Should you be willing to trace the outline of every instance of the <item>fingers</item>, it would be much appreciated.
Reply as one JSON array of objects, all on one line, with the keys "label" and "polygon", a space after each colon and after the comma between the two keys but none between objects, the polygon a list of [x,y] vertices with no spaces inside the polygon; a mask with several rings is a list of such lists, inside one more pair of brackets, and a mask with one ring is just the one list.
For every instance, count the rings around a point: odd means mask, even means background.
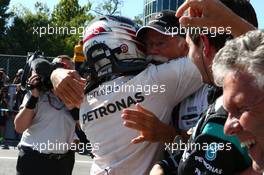
[{"label": "fingers", "polygon": [[204,27],[208,26],[211,27],[208,22],[210,22],[204,18],[196,17],[182,16],[184,17],[181,17],[179,21],[180,21],[180,23],[184,26],[200,27]]},{"label": "fingers", "polygon": [[189,9],[189,14],[190,16],[195,15],[200,15],[203,10],[203,6],[204,2],[196,0],[190,0],[186,1],[180,6],[176,12],[175,16],[178,17],[179,17],[183,16],[184,12]]},{"label": "fingers", "polygon": [[39,97],[39,91],[36,87],[36,86],[40,81],[40,79],[38,75],[36,74],[32,75],[28,80],[28,85],[32,86],[31,87],[31,90],[30,90],[32,94],[32,96],[37,97]]},{"label": "fingers", "polygon": [[[124,113],[120,116],[127,122],[132,122],[134,124],[140,126],[136,128],[132,128],[135,129],[140,130],[138,129],[144,130],[142,129],[146,130],[147,126],[148,125],[152,125],[149,123],[152,123],[152,121],[148,119],[150,118],[144,114],[140,113],[142,114],[135,114],[137,115],[131,114],[126,114]],[[126,124],[125,126],[127,126]]]},{"label": "fingers", "polygon": [[86,82],[86,80],[80,77],[78,73],[77,75],[77,72],[70,72],[70,75],[72,79],[71,79],[65,83],[67,83],[67,88],[68,86],[71,93],[68,94],[70,94],[70,98],[74,104],[80,105],[84,97],[84,90]]},{"label": "fingers", "polygon": [[131,140],[131,143],[136,144],[141,143],[145,141],[146,141],[144,136],[141,135]]},{"label": "fingers", "polygon": [[177,16],[175,17],[179,17],[183,16],[184,12],[189,8],[189,2],[187,1],[185,1],[178,9],[175,15]]},{"label": "fingers", "polygon": [[164,169],[163,171],[163,167],[158,164],[155,164],[151,170],[149,175],[161,175],[165,174]]},{"label": "fingers", "polygon": [[202,9],[196,8],[189,8],[189,16],[192,17],[201,17],[202,15]]},{"label": "fingers", "polygon": [[151,117],[150,117],[147,115],[142,113],[138,115],[131,114],[127,114],[123,113],[121,116],[124,120],[123,124],[127,127],[132,129],[144,132],[153,133],[154,131],[160,123],[160,121],[155,118]]},{"label": "fingers", "polygon": [[83,92],[84,86],[76,80],[69,77],[65,79],[65,82],[62,82],[57,88],[56,94],[62,99],[65,104],[73,106],[79,107],[82,101],[84,96]]},{"label": "fingers", "polygon": [[125,121],[124,120],[124,125],[127,127],[141,131],[149,131],[156,127],[158,124],[159,123],[155,115],[151,112],[142,107],[141,105],[137,104],[136,103],[137,110],[135,109],[127,109],[123,110],[123,112],[121,116]]},{"label": "fingers", "polygon": [[[190,1],[186,1],[182,6],[180,6],[176,13],[176,17],[181,17],[179,20],[180,23],[184,26],[188,26],[201,27],[205,26],[206,20],[202,17],[204,10],[205,2],[196,0],[188,0]],[[188,10],[188,16],[183,16],[186,10]]]},{"label": "fingers", "polygon": [[155,114],[150,111],[146,109],[138,103],[137,102],[136,107],[137,109],[142,112],[152,116],[155,116]]},{"label": "fingers", "polygon": [[75,79],[79,81],[79,83],[81,83],[85,85],[86,81],[87,80],[81,77],[80,76],[76,71],[72,71],[68,73],[71,75],[69,76],[71,76]]},{"label": "fingers", "polygon": [[131,129],[138,130],[136,131],[141,131],[146,130],[146,127],[143,125],[139,123],[131,122],[133,121],[127,121],[127,120],[123,122],[123,125]]},{"label": "fingers", "polygon": [[140,116],[145,117],[156,117],[155,114],[148,110],[144,108],[139,104],[137,102],[136,107],[136,109],[130,109],[128,108],[123,110],[123,114],[132,115]]},{"label": "fingers", "polygon": [[56,95],[60,97],[60,98],[66,105],[79,107],[81,103],[83,100],[84,94],[85,80],[80,77],[76,71],[70,70],[61,69],[57,69],[52,73],[51,78],[51,80],[53,84],[54,90]]},{"label": "fingers", "polygon": [[194,10],[196,9],[190,8],[188,9],[188,13],[187,13],[182,16],[191,16],[191,17],[195,16],[196,11]]},{"label": "fingers", "polygon": [[32,75],[28,80],[28,83],[34,85],[38,83],[39,81],[39,76],[36,74]]},{"label": "fingers", "polygon": [[123,125],[131,129],[139,131],[142,134],[136,138],[134,138],[131,142],[136,144],[144,141],[148,141],[153,142],[157,141],[158,138],[155,136],[157,136],[156,129],[159,128],[159,127],[161,123],[157,117],[151,112],[142,107],[141,105],[137,104],[136,105],[137,109],[127,109],[123,110],[123,112],[121,116],[124,120]]},{"label": "fingers", "polygon": [[71,97],[69,96],[69,92],[68,94],[66,89],[68,89],[64,86],[60,87],[62,88],[59,88],[54,92],[56,96],[60,97],[60,98],[66,106],[75,106],[73,102],[71,101]]},{"label": "fingers", "polygon": [[68,110],[72,110],[75,106],[74,106],[71,104],[67,103],[67,105],[65,102],[65,105]]},{"label": "fingers", "polygon": [[128,115],[141,116],[147,118],[145,117],[149,117],[149,114],[138,110],[136,109],[124,109],[123,112],[123,114]]},{"label": "fingers", "polygon": [[74,79],[70,79],[69,81],[66,81],[66,86],[68,93],[69,96],[73,103],[76,104],[81,103],[84,96],[84,90],[85,84],[84,84],[78,80]]}]

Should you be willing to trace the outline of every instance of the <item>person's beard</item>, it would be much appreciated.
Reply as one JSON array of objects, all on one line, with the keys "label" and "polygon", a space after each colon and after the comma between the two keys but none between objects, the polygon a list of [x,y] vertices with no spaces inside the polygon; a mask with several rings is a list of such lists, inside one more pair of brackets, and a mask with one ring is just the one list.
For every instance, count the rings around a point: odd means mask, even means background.
[{"label": "person's beard", "polygon": [[149,55],[146,57],[147,61],[151,61],[149,62],[153,61],[157,62],[164,63],[169,61],[169,59],[163,56],[157,55]]}]

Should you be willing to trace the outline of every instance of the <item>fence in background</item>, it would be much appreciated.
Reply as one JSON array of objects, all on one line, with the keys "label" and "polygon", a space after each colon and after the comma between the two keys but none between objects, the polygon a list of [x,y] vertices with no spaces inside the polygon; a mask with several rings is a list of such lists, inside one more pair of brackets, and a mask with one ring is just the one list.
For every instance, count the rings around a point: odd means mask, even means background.
[{"label": "fence in background", "polygon": [[10,55],[0,54],[0,68],[4,68],[6,72],[6,73],[10,78],[11,82],[12,81],[18,69],[23,68],[24,68],[25,64],[26,64],[27,56],[19,55]]}]

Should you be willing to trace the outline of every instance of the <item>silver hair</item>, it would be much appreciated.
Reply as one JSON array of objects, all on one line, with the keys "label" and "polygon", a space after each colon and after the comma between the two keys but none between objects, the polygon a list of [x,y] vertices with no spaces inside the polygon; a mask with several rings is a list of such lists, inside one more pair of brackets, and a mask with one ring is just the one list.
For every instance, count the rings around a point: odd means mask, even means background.
[{"label": "silver hair", "polygon": [[227,73],[234,71],[241,71],[246,72],[253,76],[256,84],[260,89],[264,89],[264,31],[258,30],[254,30],[256,31],[251,31],[239,37],[227,42],[225,46],[221,49],[218,52],[215,56],[212,67],[214,78],[215,84],[219,86],[223,86],[223,80]]}]

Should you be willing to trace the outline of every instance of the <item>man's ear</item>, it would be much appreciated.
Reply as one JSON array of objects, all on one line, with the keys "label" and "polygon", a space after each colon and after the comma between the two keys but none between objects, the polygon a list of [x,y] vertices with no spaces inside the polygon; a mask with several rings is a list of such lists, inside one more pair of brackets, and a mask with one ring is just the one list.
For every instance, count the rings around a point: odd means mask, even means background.
[{"label": "man's ear", "polygon": [[203,53],[206,57],[210,57],[212,47],[211,49],[211,47],[207,36],[205,35],[200,35],[200,40],[201,38],[202,43],[201,43],[203,47],[202,49]]},{"label": "man's ear", "polygon": [[179,43],[179,47],[180,47],[182,51],[183,49],[184,54],[183,52],[183,56],[189,55],[188,54],[189,50],[189,46],[185,39],[181,39]]}]

